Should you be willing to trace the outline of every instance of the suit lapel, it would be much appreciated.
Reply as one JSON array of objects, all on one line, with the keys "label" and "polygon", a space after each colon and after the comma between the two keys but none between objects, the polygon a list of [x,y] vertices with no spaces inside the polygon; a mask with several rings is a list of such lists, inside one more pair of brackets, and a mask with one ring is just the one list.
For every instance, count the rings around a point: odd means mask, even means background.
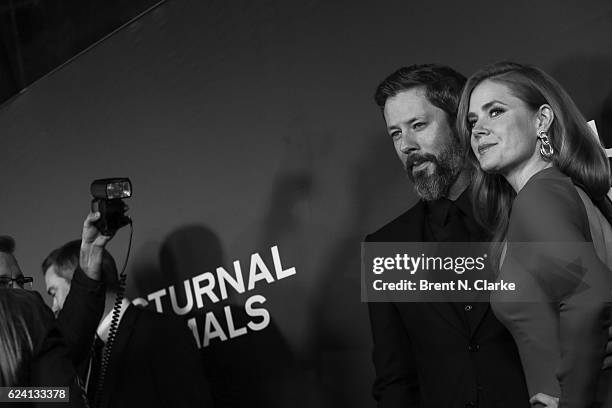
[{"label": "suit lapel", "polygon": [[490,308],[490,304],[488,300],[488,294],[480,293],[478,301],[473,303],[473,308],[469,315],[470,325],[472,329],[472,336],[477,332],[485,317]]},{"label": "suit lapel", "polygon": [[419,201],[411,210],[410,216],[403,219],[402,228],[399,236],[394,238],[401,243],[402,241],[411,242],[423,242],[424,238],[425,209],[425,205],[423,201]]},{"label": "suit lapel", "polygon": [[447,323],[464,336],[470,338],[470,332],[469,328],[464,320],[461,315],[460,316],[455,308],[453,303],[443,302],[433,302],[428,305],[443,318]]}]

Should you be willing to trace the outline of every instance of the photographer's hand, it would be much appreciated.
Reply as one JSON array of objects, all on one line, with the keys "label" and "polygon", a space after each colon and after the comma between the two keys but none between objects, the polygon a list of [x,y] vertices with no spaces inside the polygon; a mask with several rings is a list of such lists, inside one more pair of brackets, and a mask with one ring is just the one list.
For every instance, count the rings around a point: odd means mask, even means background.
[{"label": "photographer's hand", "polygon": [[112,236],[106,236],[101,234],[94,224],[100,217],[100,212],[88,214],[83,225],[82,236],[79,265],[85,274],[91,279],[100,280],[101,276],[101,267],[103,251],[105,246]]}]

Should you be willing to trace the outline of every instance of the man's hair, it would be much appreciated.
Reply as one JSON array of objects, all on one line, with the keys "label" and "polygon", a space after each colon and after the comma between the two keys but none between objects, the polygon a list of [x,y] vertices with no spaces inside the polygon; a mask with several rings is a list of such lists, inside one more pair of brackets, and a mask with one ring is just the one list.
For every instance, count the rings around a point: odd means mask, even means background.
[{"label": "man's hair", "polygon": [[[70,282],[79,263],[81,240],[73,240],[54,250],[45,258],[42,264],[43,277],[51,266],[56,266],[56,273],[63,278]],[[116,264],[111,254],[104,248],[102,260],[102,279],[110,290],[117,290],[119,284]]]},{"label": "man's hair", "polygon": [[9,254],[13,254],[13,253],[15,249],[15,242],[13,238],[9,236],[3,235],[5,236],[0,236],[0,252],[6,253]]},{"label": "man's hair", "polygon": [[444,111],[448,116],[449,123],[454,126],[462,90],[466,82],[466,78],[461,74],[449,67],[435,64],[421,64],[401,68],[394,72],[382,81],[377,88],[375,93],[374,98],[378,106],[383,109],[388,98],[394,97],[401,92],[416,88],[423,88],[427,99],[433,105]]}]

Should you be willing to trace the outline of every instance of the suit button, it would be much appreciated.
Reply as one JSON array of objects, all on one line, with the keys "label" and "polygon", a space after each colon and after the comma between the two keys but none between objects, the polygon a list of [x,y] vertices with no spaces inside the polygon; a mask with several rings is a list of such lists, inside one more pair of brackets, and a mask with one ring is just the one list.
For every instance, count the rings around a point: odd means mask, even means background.
[{"label": "suit button", "polygon": [[479,350],[479,345],[477,344],[472,344],[468,345],[468,350],[471,352],[475,352]]},{"label": "suit button", "polygon": [[472,305],[466,305],[464,308],[464,309],[466,312],[470,312],[472,309],[473,308]]}]

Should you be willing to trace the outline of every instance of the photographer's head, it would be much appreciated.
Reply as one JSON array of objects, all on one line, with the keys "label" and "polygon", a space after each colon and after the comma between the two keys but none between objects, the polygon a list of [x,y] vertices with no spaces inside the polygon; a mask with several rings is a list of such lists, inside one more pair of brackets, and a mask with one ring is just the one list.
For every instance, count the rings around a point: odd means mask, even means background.
[{"label": "photographer's head", "polygon": [[24,277],[15,257],[14,258],[15,242],[11,236],[0,236],[0,288],[4,287],[7,288],[24,288],[24,284],[33,282],[31,277]]},{"label": "photographer's head", "polygon": [[463,168],[464,151],[455,132],[454,125],[462,89],[465,83],[465,77],[448,67],[432,64],[402,67],[390,75],[378,86],[375,95],[375,101],[382,111],[387,126],[387,130],[394,143],[396,152],[406,171],[409,178],[414,184],[417,193],[423,200],[435,200],[446,195]]},{"label": "photographer's head", "polygon": [[[69,291],[72,279],[79,262],[81,244],[81,240],[73,240],[54,250],[46,257],[42,264],[42,269],[45,281],[47,291],[53,299],[53,311],[57,314],[62,308]],[[108,251],[104,250],[102,258],[102,279],[106,286],[108,291],[117,291],[119,284],[116,264],[113,258]]]}]

